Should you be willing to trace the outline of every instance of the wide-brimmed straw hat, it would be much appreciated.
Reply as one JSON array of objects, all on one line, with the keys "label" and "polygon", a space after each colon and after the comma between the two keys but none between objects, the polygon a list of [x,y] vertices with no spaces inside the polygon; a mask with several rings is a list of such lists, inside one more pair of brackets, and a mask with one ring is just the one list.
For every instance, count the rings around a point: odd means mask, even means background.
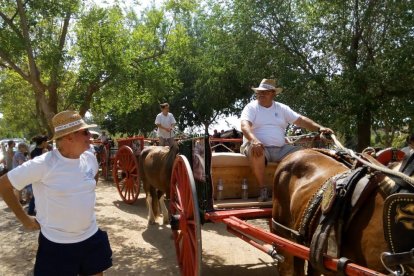
[{"label": "wide-brimmed straw hat", "polygon": [[277,87],[275,79],[263,79],[260,84],[259,87],[253,88],[251,89],[255,91],[260,91],[271,90],[275,91],[277,95],[283,91],[283,88],[279,87]]},{"label": "wide-brimmed straw hat", "polygon": [[68,134],[84,129],[98,126],[95,124],[86,124],[82,118],[77,112],[73,111],[62,111],[54,116],[52,119],[52,123],[54,130],[54,134],[51,140],[55,140]]}]

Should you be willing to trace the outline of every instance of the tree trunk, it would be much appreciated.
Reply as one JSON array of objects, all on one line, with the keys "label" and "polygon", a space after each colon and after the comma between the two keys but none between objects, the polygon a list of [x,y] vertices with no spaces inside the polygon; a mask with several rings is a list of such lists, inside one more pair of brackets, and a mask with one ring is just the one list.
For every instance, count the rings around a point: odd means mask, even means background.
[{"label": "tree trunk", "polygon": [[365,109],[360,112],[357,116],[357,134],[358,138],[357,145],[357,152],[360,152],[370,145],[371,129],[371,112],[367,106]]},{"label": "tree trunk", "polygon": [[[51,100],[46,98],[45,92],[46,91],[40,87],[44,87],[42,86],[37,86],[32,83],[32,86],[35,92],[35,98],[37,110],[37,113],[41,121],[43,126],[47,131],[49,135],[53,134],[53,127],[51,121],[54,115],[57,113],[57,98],[53,97],[51,98],[56,100]],[[49,95],[57,94],[56,93],[56,91],[49,91]]]},{"label": "tree trunk", "polygon": [[210,124],[206,122],[204,124],[205,131],[205,135],[209,136],[207,135],[209,135],[209,130],[208,129]]}]

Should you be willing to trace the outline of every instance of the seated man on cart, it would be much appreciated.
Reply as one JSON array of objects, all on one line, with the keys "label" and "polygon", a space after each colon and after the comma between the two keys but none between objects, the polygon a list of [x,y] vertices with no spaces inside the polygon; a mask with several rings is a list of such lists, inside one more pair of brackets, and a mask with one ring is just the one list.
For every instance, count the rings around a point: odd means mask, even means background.
[{"label": "seated man on cart", "polygon": [[277,162],[289,154],[301,148],[285,143],[285,130],[289,123],[312,131],[316,131],[329,134],[334,132],[330,129],[324,127],[310,119],[294,111],[288,106],[282,103],[274,101],[275,96],[282,92],[283,88],[277,87],[275,79],[263,79],[258,88],[252,88],[255,93],[256,99],[245,106],[240,117],[241,123],[241,129],[243,133],[243,144],[240,149],[241,153],[247,156],[251,167],[260,188],[260,195],[257,201],[268,201],[268,193],[266,185],[270,183],[264,183],[266,162]]}]

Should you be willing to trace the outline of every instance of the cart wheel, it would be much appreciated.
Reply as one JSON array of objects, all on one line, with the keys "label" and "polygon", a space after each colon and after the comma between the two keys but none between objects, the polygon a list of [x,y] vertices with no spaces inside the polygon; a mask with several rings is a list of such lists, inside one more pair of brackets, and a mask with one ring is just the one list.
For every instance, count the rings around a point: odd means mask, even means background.
[{"label": "cart wheel", "polygon": [[182,155],[178,155],[175,160],[172,171],[170,193],[170,218],[178,263],[181,271],[181,275],[187,276],[192,275],[201,275],[202,244],[201,240],[200,217],[199,208],[193,175],[187,158]]},{"label": "cart wheel", "polygon": [[106,180],[108,179],[109,169],[109,154],[107,148],[104,146],[102,146],[99,155],[100,164],[101,168],[101,174],[105,179]]},{"label": "cart wheel", "polygon": [[113,164],[113,178],[116,184],[119,193],[124,202],[128,204],[133,204],[137,200],[140,190],[140,178],[138,168],[138,162],[131,148],[125,145],[120,147],[115,156]]}]

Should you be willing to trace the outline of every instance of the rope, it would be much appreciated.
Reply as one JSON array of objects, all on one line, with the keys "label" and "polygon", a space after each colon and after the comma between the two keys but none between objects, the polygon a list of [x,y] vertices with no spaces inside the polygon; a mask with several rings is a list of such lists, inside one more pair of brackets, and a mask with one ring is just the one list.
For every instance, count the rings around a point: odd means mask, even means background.
[{"label": "rope", "polygon": [[331,138],[334,142],[335,146],[336,146],[340,149],[348,153],[352,157],[354,158],[365,165],[366,165],[374,169],[382,172],[386,174],[391,175],[398,177],[402,179],[407,183],[414,187],[414,179],[400,172],[394,171],[388,168],[379,166],[375,164],[368,162],[361,158],[356,155],[355,152],[350,149],[345,148],[337,139],[335,135],[331,133]]},{"label": "rope", "polygon": [[311,133],[299,135],[300,136],[288,136],[284,137],[286,138],[288,144],[292,144],[300,142],[303,138],[304,139],[312,138],[312,142],[314,140],[319,133],[315,132],[311,132]]}]

